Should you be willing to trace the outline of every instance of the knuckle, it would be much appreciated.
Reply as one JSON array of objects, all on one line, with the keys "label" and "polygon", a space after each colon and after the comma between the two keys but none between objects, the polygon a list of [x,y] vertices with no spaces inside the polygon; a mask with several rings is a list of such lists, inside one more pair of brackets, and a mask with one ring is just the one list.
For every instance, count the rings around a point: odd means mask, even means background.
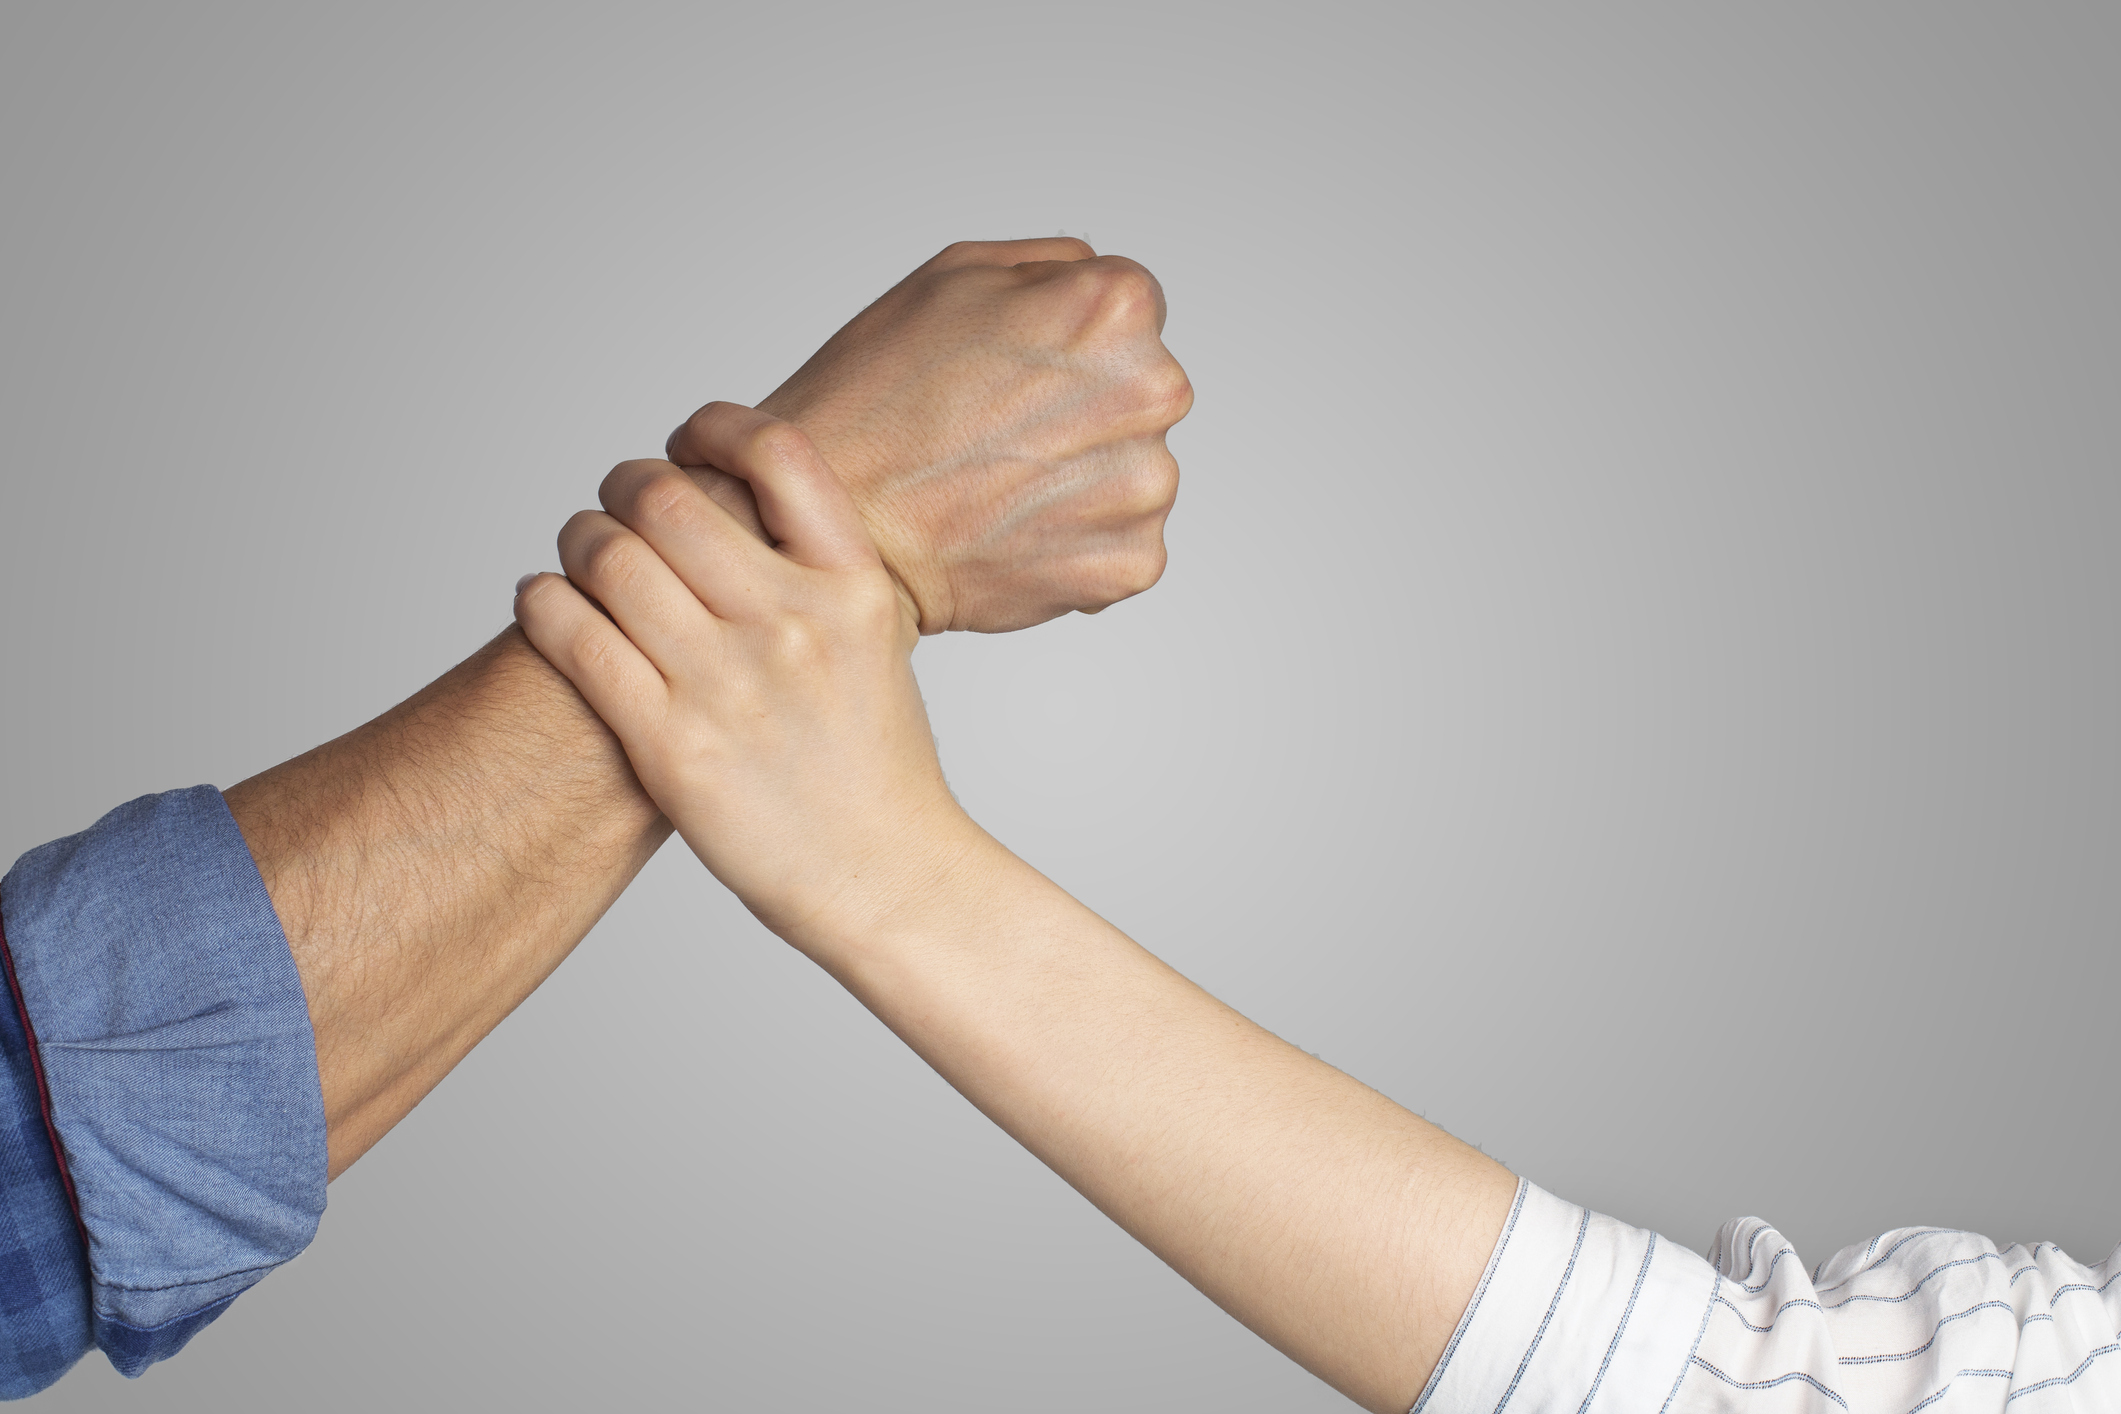
[{"label": "knuckle", "polygon": [[784,465],[799,461],[807,455],[811,446],[808,437],[794,424],[778,420],[763,421],[751,430],[746,439],[746,451],[753,457],[772,464]]},{"label": "knuckle", "polygon": [[1171,414],[1174,423],[1192,410],[1192,380],[1180,366],[1178,358],[1173,358],[1156,379],[1156,408]]},{"label": "knuckle", "polygon": [[1156,455],[1146,459],[1134,476],[1134,489],[1145,514],[1158,515],[1167,512],[1175,501],[1180,479],[1180,471],[1176,458],[1165,448],[1159,447]]},{"label": "knuckle", "polygon": [[607,476],[606,480],[619,480],[651,475],[657,471],[672,466],[665,460],[649,458],[633,458],[618,463]]},{"label": "knuckle", "polygon": [[1159,440],[1135,443],[1110,474],[1107,510],[1113,522],[1135,529],[1144,524],[1159,526],[1174,504],[1181,474],[1175,456]]},{"label": "knuckle", "polygon": [[573,631],[572,653],[576,661],[587,671],[606,676],[616,676],[621,666],[621,659],[615,644],[592,624],[584,623]]},{"label": "knuckle", "polygon": [[591,536],[580,553],[582,573],[601,593],[624,588],[639,578],[640,568],[632,537],[607,532]]},{"label": "knuckle", "polygon": [[555,591],[556,578],[552,576],[541,574],[524,586],[517,596],[520,612],[535,616],[543,615],[546,611],[550,597]]},{"label": "knuckle", "polygon": [[707,403],[696,409],[672,435],[665,451],[681,450],[690,458],[709,456],[717,438],[718,429],[728,416],[732,408],[731,404],[718,400]]},{"label": "knuckle", "polygon": [[636,458],[616,464],[599,483],[599,501],[608,508],[627,494],[628,490],[640,477],[644,463]]},{"label": "knuckle", "polygon": [[1124,268],[1111,258],[1077,261],[1061,277],[1083,298],[1094,301],[1103,300],[1124,277]]},{"label": "knuckle", "polygon": [[1106,257],[1081,262],[1084,282],[1100,305],[1114,312],[1133,313],[1139,311],[1152,313],[1160,293],[1160,286],[1146,268],[1122,258]]},{"label": "knuckle", "polygon": [[570,574],[581,565],[584,551],[602,532],[604,516],[596,511],[584,510],[575,512],[563,526],[557,538],[557,545],[564,571]]},{"label": "knuckle", "polygon": [[643,477],[632,490],[628,502],[630,514],[621,518],[635,525],[648,524],[676,527],[685,525],[696,508],[693,498],[695,491],[690,482],[679,473],[672,471]]},{"label": "knuckle", "polygon": [[586,509],[575,512],[564,524],[559,537],[562,547],[583,541],[600,524],[601,516],[597,511]]},{"label": "knuckle", "polygon": [[828,636],[817,622],[804,614],[787,614],[777,619],[772,630],[772,648],[776,658],[785,666],[799,670],[814,668],[824,660],[827,652]]},{"label": "knuckle", "polygon": [[1129,262],[1119,267],[1114,277],[1114,288],[1116,294],[1130,301],[1144,301],[1153,302],[1161,293],[1160,283],[1145,267]]},{"label": "knuckle", "polygon": [[1147,591],[1159,581],[1167,567],[1168,552],[1159,535],[1154,543],[1138,553],[1123,558],[1117,567],[1115,586],[1119,591],[1118,598],[1130,597]]},{"label": "knuckle", "polygon": [[650,526],[681,528],[691,524],[697,512],[697,491],[689,477],[672,462],[643,460],[620,464],[605,480],[599,495],[609,514],[635,530]]},{"label": "knuckle", "polygon": [[1146,409],[1167,427],[1186,417],[1194,402],[1194,391],[1189,378],[1181,367],[1173,360],[1145,375],[1141,381],[1141,391]]}]

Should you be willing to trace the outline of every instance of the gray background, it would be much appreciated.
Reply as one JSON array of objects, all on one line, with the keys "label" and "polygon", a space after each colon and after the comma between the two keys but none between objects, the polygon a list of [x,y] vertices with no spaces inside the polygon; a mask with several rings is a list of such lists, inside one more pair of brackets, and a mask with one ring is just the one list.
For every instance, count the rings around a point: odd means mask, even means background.
[{"label": "gray background", "polygon": [[[1811,1261],[1894,1224],[1956,1224],[2100,1258],[2121,1234],[2109,1100],[2121,854],[2118,24],[2110,7],[1184,7],[49,7],[12,4],[0,30],[6,469],[0,488],[0,861],[143,791],[239,779],[360,722],[432,678],[506,621],[510,589],[615,459],[646,453],[700,400],[759,397],[853,311],[949,239],[1070,231],[1147,262],[1171,294],[1169,343],[1198,382],[1166,582],[1142,600],[1009,638],[927,641],[917,659],[954,785],[995,833],[1219,996],[1562,1193],[1698,1247],[1741,1212],[1776,1220]],[[93,1358],[41,1402],[49,1410],[454,1408],[1335,1409],[1338,1398],[1239,1329],[1016,1148],[673,848],[546,987],[334,1191],[317,1245],[137,1386]]]}]

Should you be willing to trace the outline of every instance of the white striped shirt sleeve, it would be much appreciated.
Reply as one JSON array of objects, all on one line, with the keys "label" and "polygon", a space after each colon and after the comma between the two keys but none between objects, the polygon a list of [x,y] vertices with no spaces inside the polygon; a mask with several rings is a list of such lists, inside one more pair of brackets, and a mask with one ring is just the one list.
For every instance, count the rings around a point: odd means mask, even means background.
[{"label": "white striped shirt sleeve", "polygon": [[2052,1244],[2000,1248],[1976,1234],[1934,1229],[1902,1229],[1837,1254],[1810,1276],[1781,1234],[1757,1218],[1725,1224],[1708,1258],[1522,1183],[1487,1270],[1413,1414],[1695,1414],[1696,1410],[1750,1414],[1957,1414],[2121,1410],[2121,1251],[2096,1268],[2077,1263]]}]

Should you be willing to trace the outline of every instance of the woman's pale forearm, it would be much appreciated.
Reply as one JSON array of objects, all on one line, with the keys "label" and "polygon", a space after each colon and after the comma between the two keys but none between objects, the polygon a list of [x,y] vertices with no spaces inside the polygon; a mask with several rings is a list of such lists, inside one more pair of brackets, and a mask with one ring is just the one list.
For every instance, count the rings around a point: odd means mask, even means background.
[{"label": "woman's pale forearm", "polygon": [[1248,1327],[1367,1408],[1404,1412],[1418,1393],[1464,1309],[1506,1217],[1516,1182],[1501,1166],[1352,1078],[1273,1036],[1182,977],[966,822],[967,838],[938,842],[951,862],[914,900],[896,902],[883,920],[795,939],[967,1098],[1151,1250]]}]

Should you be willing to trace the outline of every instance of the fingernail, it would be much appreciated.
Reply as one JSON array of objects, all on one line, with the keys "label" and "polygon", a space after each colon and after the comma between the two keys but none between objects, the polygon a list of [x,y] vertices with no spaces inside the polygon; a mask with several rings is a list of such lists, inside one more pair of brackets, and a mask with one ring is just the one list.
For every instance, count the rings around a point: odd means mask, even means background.
[{"label": "fingernail", "polygon": [[530,583],[538,577],[538,572],[532,572],[522,576],[515,584],[515,593],[518,597]]}]

